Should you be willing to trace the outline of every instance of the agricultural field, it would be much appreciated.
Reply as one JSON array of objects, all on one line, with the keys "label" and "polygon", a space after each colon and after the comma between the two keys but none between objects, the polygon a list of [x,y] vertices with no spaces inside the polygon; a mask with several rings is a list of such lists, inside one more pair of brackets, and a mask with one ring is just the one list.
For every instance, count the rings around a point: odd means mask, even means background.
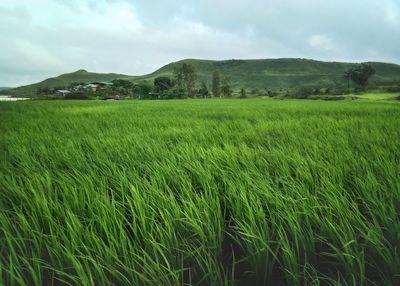
[{"label": "agricultural field", "polygon": [[227,99],[152,101],[48,101],[0,102],[0,285],[324,285],[400,285],[400,104],[371,95],[371,100],[322,101],[318,100]]}]

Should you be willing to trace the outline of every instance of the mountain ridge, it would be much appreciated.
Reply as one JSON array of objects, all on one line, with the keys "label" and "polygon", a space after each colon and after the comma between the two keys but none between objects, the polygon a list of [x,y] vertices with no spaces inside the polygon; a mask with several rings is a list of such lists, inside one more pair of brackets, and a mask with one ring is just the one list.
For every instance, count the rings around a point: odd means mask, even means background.
[{"label": "mountain ridge", "polygon": [[[162,76],[167,76],[172,77],[174,69],[177,65],[184,63],[191,64],[196,70],[198,82],[203,81],[211,83],[213,71],[218,71],[222,77],[228,77],[233,88],[242,88],[257,89],[261,88],[278,89],[288,89],[300,86],[310,86],[327,87],[346,84],[342,74],[348,69],[357,63],[330,61],[321,61],[309,59],[297,58],[279,58],[277,59],[239,59],[221,60],[187,59],[169,63],[149,74],[136,76],[114,73],[93,73],[83,69],[46,79],[40,82],[7,90],[8,94],[20,96],[35,96],[38,88],[65,88],[75,82],[88,83],[98,81],[111,81],[115,79],[123,79],[135,82],[146,81],[150,83],[157,77]],[[391,63],[377,62],[369,62],[376,70],[376,74],[372,77],[370,81],[372,85],[400,83],[400,65]]]}]

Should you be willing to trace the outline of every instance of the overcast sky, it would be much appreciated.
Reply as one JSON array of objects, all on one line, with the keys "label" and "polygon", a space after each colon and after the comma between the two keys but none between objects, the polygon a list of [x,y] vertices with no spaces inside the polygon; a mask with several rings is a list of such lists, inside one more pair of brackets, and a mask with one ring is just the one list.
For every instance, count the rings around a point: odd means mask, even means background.
[{"label": "overcast sky", "polygon": [[170,62],[186,58],[219,59],[246,58],[266,58],[289,57],[358,62],[371,60],[400,63],[400,0],[171,0],[0,0],[0,86],[14,86],[30,83],[83,68],[95,72],[112,72],[136,75],[148,73]]}]

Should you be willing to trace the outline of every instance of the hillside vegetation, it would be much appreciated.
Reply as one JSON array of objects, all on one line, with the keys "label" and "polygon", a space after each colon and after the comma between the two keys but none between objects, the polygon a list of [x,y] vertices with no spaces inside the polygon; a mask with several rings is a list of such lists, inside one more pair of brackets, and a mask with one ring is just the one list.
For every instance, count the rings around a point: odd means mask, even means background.
[{"label": "hillside vegetation", "polygon": [[0,104],[0,285],[14,286],[67,285],[73,286],[106,285],[176,286],[203,285],[229,286],[238,285],[299,285],[400,286],[400,164],[400,109],[398,104],[347,101],[343,102],[256,99],[242,100],[215,100],[127,101],[37,101]]},{"label": "hillside vegetation", "polygon": [[50,78],[38,83],[19,87],[12,89],[7,90],[6,93],[11,95],[20,96],[30,96],[34,97],[39,89],[48,88],[58,88],[62,89],[66,88],[72,84],[77,83],[105,82],[107,82],[116,79],[124,79],[131,80],[136,77],[121,74],[109,73],[95,73],[89,72],[85,70],[78,70],[78,71],[61,75],[53,78]]},{"label": "hillside vegetation", "polygon": [[[197,75],[197,82],[205,81],[210,85],[213,71],[218,71],[223,76],[229,77],[231,84],[234,89],[244,88],[251,89],[288,89],[300,86],[327,87],[333,87],[339,85],[345,85],[346,81],[343,77],[344,72],[354,65],[353,63],[326,62],[303,59],[276,59],[254,60],[233,60],[219,61],[188,59],[182,61],[171,63],[150,74],[141,76],[133,76],[118,74],[106,74],[92,73],[82,70],[72,73],[61,75],[57,77],[48,79],[39,83],[8,90],[8,94],[23,96],[35,96],[38,88],[48,87],[49,88],[64,88],[75,82],[80,82],[87,83],[95,81],[110,81],[116,79],[124,79],[136,82],[147,81],[151,84],[156,77],[165,76],[172,77],[175,66],[187,63],[191,65],[195,68]],[[400,83],[400,65],[375,62],[369,62],[375,68],[376,73],[371,79],[369,84],[373,85]]]},{"label": "hillside vegetation", "polygon": [[[184,62],[194,66],[200,80],[211,82],[212,72],[219,71],[221,75],[229,77],[233,86],[237,88],[242,87],[251,89],[254,88],[268,88],[272,89],[283,88],[292,88],[303,85],[307,86],[324,87],[334,86],[338,84],[345,84],[343,77],[344,72],[354,65],[353,63],[326,62],[303,59],[276,59],[254,60],[238,60],[216,61],[190,59],[169,64],[149,75],[136,78],[139,79],[152,79],[159,76],[172,76],[174,67]],[[371,78],[371,83],[385,83],[400,82],[400,65],[373,62],[369,63],[376,69],[376,75]]]}]

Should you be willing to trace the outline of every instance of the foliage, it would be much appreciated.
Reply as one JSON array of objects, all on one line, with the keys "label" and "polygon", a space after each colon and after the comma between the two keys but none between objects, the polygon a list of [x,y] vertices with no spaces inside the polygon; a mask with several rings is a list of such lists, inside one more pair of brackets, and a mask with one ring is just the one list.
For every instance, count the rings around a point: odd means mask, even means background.
[{"label": "foliage", "polygon": [[[352,63],[325,62],[303,59],[278,59],[256,60],[237,60],[217,61],[189,59],[172,63],[165,66],[151,74],[140,77],[137,79],[153,79],[158,76],[173,76],[173,71],[176,66],[180,66],[184,63],[189,64],[195,68],[198,82],[204,81],[212,83],[213,79],[213,73],[216,72],[220,75],[220,81],[222,81],[222,76],[230,77],[232,89],[238,90],[242,87],[249,90],[254,89],[262,90],[266,87],[271,90],[287,89],[298,86],[315,86],[323,88],[332,87],[339,83],[344,85],[347,83],[343,78],[343,73],[355,64]],[[376,84],[380,85],[385,84],[389,81],[395,83],[400,82],[400,65],[371,62],[370,65],[376,69],[376,76],[371,78],[370,84]]]},{"label": "foliage", "polygon": [[307,98],[308,98],[313,95],[314,95],[314,88],[307,86],[301,86],[297,88],[288,93],[287,97],[298,98],[302,99]]},{"label": "foliage", "polygon": [[247,93],[245,89],[243,88],[241,88],[239,97],[242,98],[247,98]]},{"label": "foliage", "polygon": [[29,97],[34,97],[37,95],[45,95],[45,93],[41,92],[40,93],[40,89],[49,90],[65,89],[77,83],[82,84],[88,84],[94,82],[109,82],[113,80],[118,79],[132,80],[134,77],[126,75],[121,74],[107,73],[96,73],[88,72],[85,70],[79,70],[75,72],[68,73],[55,77],[47,79],[38,83],[33,84],[20,87],[8,90],[9,94],[18,96]]},{"label": "foliage", "polygon": [[398,85],[397,85],[385,87],[385,92],[394,93],[400,93],[400,84]]},{"label": "foliage", "polygon": [[76,99],[82,100],[93,99],[93,97],[92,97],[86,93],[80,92],[73,92],[75,93],[70,93],[65,95],[64,98],[65,99],[78,100]]},{"label": "foliage", "polygon": [[155,92],[160,93],[161,93],[165,92],[169,90],[173,87],[173,83],[169,77],[164,77],[164,76],[162,77],[158,77],[154,79],[154,88]]},{"label": "foliage", "polygon": [[212,93],[214,97],[220,97],[221,95],[221,89],[220,76],[218,71],[214,71],[213,73],[212,82]]},{"label": "foliage", "polygon": [[153,90],[151,85],[144,81],[143,81],[134,85],[133,90],[135,97],[139,99],[146,99],[151,98],[151,94],[150,94],[152,91]]},{"label": "foliage", "polygon": [[210,95],[206,82],[202,81],[200,89],[198,91],[198,96],[201,98],[206,98],[210,97]]},{"label": "foliage", "polygon": [[278,96],[278,92],[276,91],[271,90],[267,89],[266,88],[265,92],[267,96],[272,97]]},{"label": "foliage", "polygon": [[230,79],[228,77],[224,77],[224,78],[222,82],[221,89],[221,93],[223,97],[232,97],[232,90],[230,84]]},{"label": "foliage", "polygon": [[359,64],[345,72],[344,76],[349,79],[350,79],[356,84],[362,87],[365,87],[368,83],[369,78],[376,73],[376,71],[371,65],[366,63],[361,63],[363,64]]},{"label": "foliage", "polygon": [[133,83],[131,81],[120,79],[114,79],[116,80],[112,80],[113,87],[118,88],[130,89],[133,88]]},{"label": "foliage", "polygon": [[56,101],[0,102],[0,284],[9,286],[76,285],[296,285],[400,285],[400,246],[399,188],[400,110],[397,104],[317,101],[294,101],[255,99],[242,101],[228,100],[104,102],[100,101]]},{"label": "foliage", "polygon": [[[35,97],[38,88],[53,88],[57,86],[65,87],[69,86],[71,82],[84,82],[85,84],[97,81],[104,81],[108,82],[117,79],[123,79],[138,83],[142,81],[153,82],[155,78],[167,76],[174,79],[174,70],[178,67],[182,66],[184,63],[194,68],[196,72],[196,81],[200,82],[204,81],[212,83],[214,72],[220,75],[226,76],[230,78],[232,88],[236,90],[242,87],[250,90],[255,89],[263,90],[266,87],[271,90],[287,89],[298,86],[317,86],[322,88],[333,87],[338,83],[345,84],[342,74],[355,65],[351,63],[323,62],[319,61],[302,59],[267,59],[265,60],[239,60],[221,61],[199,60],[184,60],[169,64],[161,68],[150,74],[141,76],[131,76],[119,74],[105,74],[93,73],[81,70],[73,73],[64,74],[35,84],[8,90],[7,94],[25,97],[28,96]],[[383,85],[391,84],[396,86],[400,81],[400,65],[373,62],[369,63],[376,71],[376,76],[371,78],[370,84]]]},{"label": "foliage", "polygon": [[175,66],[174,71],[175,85],[176,83],[177,90],[182,91],[183,91],[186,96],[192,97],[196,96],[195,95],[196,73],[194,68],[192,65],[185,63],[181,64],[183,65],[179,65]]},{"label": "foliage", "polygon": [[259,89],[255,88],[253,88],[252,90],[251,88],[250,94],[254,96],[259,96],[260,94],[260,93]]},{"label": "foliage", "polygon": [[347,88],[345,86],[341,85],[336,85],[332,87],[328,89],[327,88],[325,94],[336,95],[341,95],[348,94],[349,92]]}]

